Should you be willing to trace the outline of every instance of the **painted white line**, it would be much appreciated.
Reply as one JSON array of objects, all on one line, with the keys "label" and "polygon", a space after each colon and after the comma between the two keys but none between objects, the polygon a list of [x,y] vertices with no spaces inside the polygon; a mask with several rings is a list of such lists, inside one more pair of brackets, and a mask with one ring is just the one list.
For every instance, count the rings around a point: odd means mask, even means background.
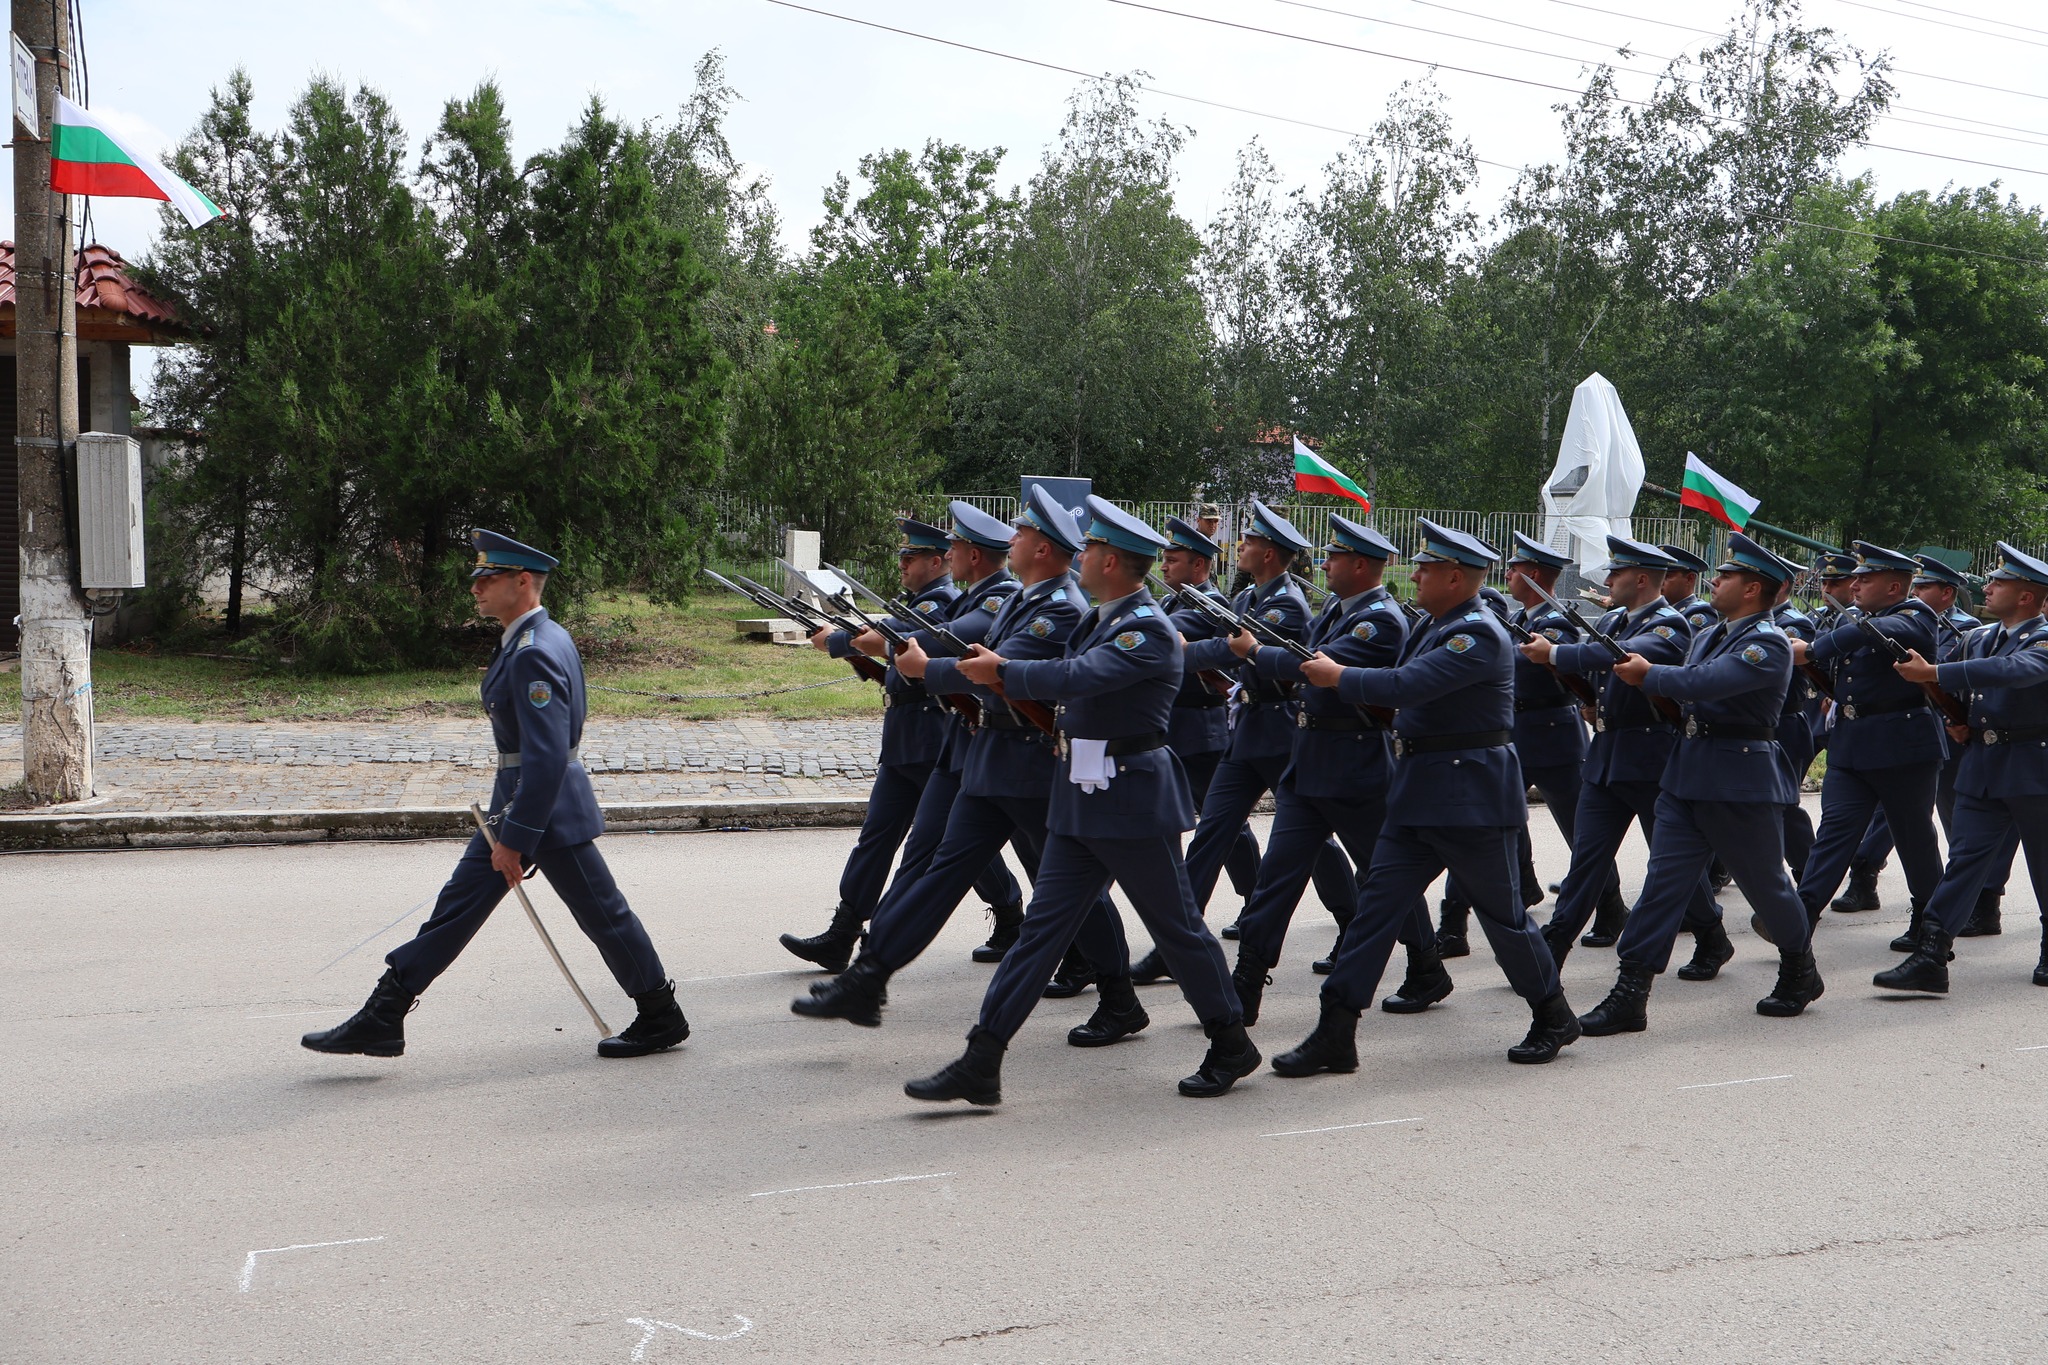
[{"label": "painted white line", "polygon": [[256,1020],[309,1016],[314,1015],[330,1015],[348,1007],[345,1004],[321,1009],[278,1013],[272,1013],[244,1016],[245,1019]]},{"label": "painted white line", "polygon": [[2013,1050],[2021,1052],[2048,1049],[2048,1044],[2033,1045],[2018,1047]]},{"label": "painted white line", "polygon": [[943,1172],[918,1175],[911,1175],[872,1180],[780,1189],[753,1193],[747,1197],[754,1198],[792,1193],[818,1191],[912,1182],[951,1177],[954,1173]]},{"label": "painted white line", "polygon": [[735,1312],[733,1316],[741,1325],[737,1330],[726,1334],[712,1334],[679,1326],[670,1322],[635,1317],[626,1319],[629,1325],[640,1327],[644,1334],[629,1358],[636,1363],[645,1359],[647,1349],[660,1330],[668,1330],[690,1338],[707,1341],[730,1341],[745,1335],[753,1329],[753,1321]]},{"label": "painted white line", "polygon": [[1790,1074],[1783,1074],[1740,1079],[1736,1080],[1708,1083],[1702,1083],[1677,1087],[1680,1091],[1705,1088],[1716,1088],[1789,1079],[1795,1078]]},{"label": "painted white line", "polygon": [[364,1243],[385,1240],[383,1235],[367,1237],[255,1250],[249,1252],[240,1276],[239,1287],[240,1292],[250,1292],[257,1256],[275,1253]]},{"label": "painted white line", "polygon": [[678,985],[752,978],[766,976],[782,976],[805,973],[805,968],[787,968],[747,973],[706,976],[678,980]]},{"label": "painted white line", "polygon": [[1275,1137],[1313,1134],[1353,1129],[1414,1123],[1424,1121],[1421,1117],[1374,1121],[1298,1130],[1289,1130],[1271,1133],[1261,1134],[1262,1137]]}]

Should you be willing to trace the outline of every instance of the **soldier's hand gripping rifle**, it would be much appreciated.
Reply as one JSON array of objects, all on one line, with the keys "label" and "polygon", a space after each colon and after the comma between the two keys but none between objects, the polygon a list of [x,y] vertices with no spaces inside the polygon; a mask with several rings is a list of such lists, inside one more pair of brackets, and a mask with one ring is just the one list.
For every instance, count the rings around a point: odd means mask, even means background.
[{"label": "soldier's hand gripping rifle", "polygon": [[[1598,693],[1588,678],[1575,674],[1567,674],[1546,661],[1544,667],[1585,706],[1593,707],[1597,711]],[[1525,644],[1537,638],[1534,632],[1515,622],[1510,615],[1488,600],[1487,604],[1519,644]]]},{"label": "soldier's hand gripping rifle", "polygon": [[[1938,682],[1930,680],[1919,684],[1923,692],[1942,714],[1947,724],[1967,728],[1970,724],[1968,710],[1959,699],[1941,687]],[[1860,616],[1852,623],[1871,640],[1871,645],[1893,663],[1903,663],[1909,660],[1910,650],[1899,641],[1884,633],[1869,616]]]},{"label": "soldier's hand gripping rifle", "polygon": [[[1166,609],[1184,592],[1202,595],[1199,588],[1193,587],[1171,588],[1155,574],[1147,573],[1146,580],[1162,610]],[[1200,669],[1196,674],[1212,693],[1219,696],[1227,696],[1237,684],[1226,672],[1215,669]]]},{"label": "soldier's hand gripping rifle", "polygon": [[[1586,620],[1575,604],[1562,603],[1532,579],[1524,579],[1538,595],[1563,614],[1590,640],[1606,649],[1616,663],[1626,660],[1630,652],[1616,640]],[[1660,717],[1675,728],[1683,728],[1683,713],[1675,701],[1667,697],[1651,696],[1650,701]]]},{"label": "soldier's hand gripping rifle", "polygon": [[[1200,592],[1182,589],[1181,598],[1191,603],[1228,634],[1248,633],[1256,639],[1285,650],[1302,663],[1315,658],[1315,651],[1299,641],[1289,637],[1253,617],[1241,615],[1231,608]],[[1392,730],[1395,715],[1393,708],[1369,705],[1357,705],[1358,711],[1384,729]]]},{"label": "soldier's hand gripping rifle", "polygon": [[[752,591],[707,568],[702,571],[722,587],[755,603],[772,614],[789,616],[809,633],[833,626],[831,622],[793,598],[788,604],[756,585]],[[883,686],[886,668],[874,659],[857,653],[846,658],[856,675]]]}]

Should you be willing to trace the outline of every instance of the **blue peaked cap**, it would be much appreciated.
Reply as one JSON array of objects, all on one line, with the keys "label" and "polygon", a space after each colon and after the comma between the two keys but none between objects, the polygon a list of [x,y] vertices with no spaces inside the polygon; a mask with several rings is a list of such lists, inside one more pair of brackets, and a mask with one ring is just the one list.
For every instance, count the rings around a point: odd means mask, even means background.
[{"label": "blue peaked cap", "polygon": [[1393,558],[1398,552],[1397,547],[1372,528],[1333,513],[1330,517],[1332,540],[1324,549],[1325,554],[1352,553],[1383,561]]},{"label": "blue peaked cap", "polygon": [[1665,544],[1658,547],[1664,554],[1676,562],[1678,567],[1696,574],[1707,573],[1712,568],[1706,559],[1684,547],[1669,544]]},{"label": "blue peaked cap", "polygon": [[1476,537],[1447,528],[1425,518],[1418,517],[1415,522],[1422,541],[1412,558],[1416,562],[1451,562],[1479,568],[1489,568],[1499,557],[1498,552]]},{"label": "blue peaked cap", "polygon": [[1851,546],[1856,558],[1856,567],[1850,572],[1855,575],[1897,572],[1910,574],[1917,573],[1921,566],[1913,557],[1902,552],[1857,539]]},{"label": "blue peaked cap", "polygon": [[1005,551],[1012,537],[1012,528],[1001,520],[964,501],[951,500],[948,507],[953,523],[949,538],[993,551]]},{"label": "blue peaked cap", "polygon": [[1993,579],[2015,580],[2048,586],[2048,563],[2024,552],[2004,541],[1999,541],[1996,546],[2002,560],[1999,567],[1986,576]]},{"label": "blue peaked cap", "polygon": [[1090,493],[1085,500],[1085,507],[1091,519],[1085,535],[1085,541],[1105,543],[1115,549],[1155,559],[1168,545],[1168,540],[1143,521],[1104,499]]},{"label": "blue peaked cap", "polygon": [[1914,556],[1916,563],[1920,566],[1914,577],[1914,585],[1939,584],[1956,588],[1960,590],[1968,586],[1963,575],[1959,570],[1932,556],[1923,554]]},{"label": "blue peaked cap", "polygon": [[1169,516],[1165,523],[1169,546],[1194,551],[1213,559],[1220,555],[1221,547],[1192,524],[1178,517]]},{"label": "blue peaked cap", "polygon": [[1508,564],[1523,563],[1561,569],[1572,562],[1569,557],[1522,533],[1514,532],[1513,537],[1514,550],[1507,559]]},{"label": "blue peaked cap", "polygon": [[1777,584],[1788,582],[1801,572],[1799,566],[1790,563],[1742,533],[1730,533],[1728,544],[1728,558],[1719,568],[1720,572],[1738,571],[1762,576]]},{"label": "blue peaked cap", "polygon": [[1298,552],[1311,549],[1311,542],[1282,517],[1256,498],[1251,501],[1252,524],[1245,534],[1268,540],[1286,550]]},{"label": "blue peaked cap", "polygon": [[1678,562],[1656,547],[1619,536],[1609,535],[1607,539],[1610,572],[1627,569],[1647,569],[1665,571],[1679,567]]},{"label": "blue peaked cap", "polygon": [[918,553],[937,551],[942,552],[947,548],[948,534],[943,529],[910,517],[899,517],[897,523],[906,541],[899,551],[900,554]]},{"label": "blue peaked cap", "polygon": [[1856,559],[1854,555],[1843,551],[1835,551],[1822,554],[1817,557],[1816,566],[1823,580],[1834,579],[1850,576],[1856,569]]},{"label": "blue peaked cap", "polygon": [[554,570],[559,562],[556,558],[500,533],[480,528],[472,530],[470,540],[477,555],[471,575],[472,579],[502,572],[525,571],[545,574]]},{"label": "blue peaked cap", "polygon": [[1070,555],[1079,553],[1084,543],[1082,533],[1072,514],[1057,501],[1042,485],[1033,483],[1020,517],[1014,523],[1017,527],[1036,530]]}]

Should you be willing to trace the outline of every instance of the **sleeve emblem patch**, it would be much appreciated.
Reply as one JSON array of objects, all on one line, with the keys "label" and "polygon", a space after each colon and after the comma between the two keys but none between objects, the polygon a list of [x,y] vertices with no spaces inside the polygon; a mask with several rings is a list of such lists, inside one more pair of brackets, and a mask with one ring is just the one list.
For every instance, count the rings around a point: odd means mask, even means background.
[{"label": "sleeve emblem patch", "polygon": [[1451,637],[1446,643],[1446,648],[1454,653],[1462,654],[1472,648],[1474,643],[1474,638],[1469,635],[1460,633]]},{"label": "sleeve emblem patch", "polygon": [[918,611],[927,614],[931,613],[938,605],[936,601],[929,600],[918,605]]},{"label": "sleeve emblem patch", "polygon": [[979,607],[983,610],[993,612],[999,608],[1002,600],[1000,595],[991,595],[983,599]]},{"label": "sleeve emblem patch", "polygon": [[1767,656],[1765,651],[1760,646],[1752,645],[1744,648],[1740,657],[1746,662],[1752,665],[1760,665],[1765,662]]},{"label": "sleeve emblem patch", "polygon": [[1562,640],[1562,633],[1557,627],[1547,627],[1539,633],[1551,641],[1556,642]]},{"label": "sleeve emblem patch", "polygon": [[536,681],[529,684],[527,691],[528,700],[536,708],[544,708],[549,705],[552,699],[552,690],[550,684],[545,681]]},{"label": "sleeve emblem patch", "polygon": [[2030,643],[2028,647],[2039,650],[2048,650],[2048,639],[2038,639]]},{"label": "sleeve emblem patch", "polygon": [[1652,629],[1652,633],[1664,639],[1669,640],[1674,638],[1675,632],[1670,626],[1657,626]]},{"label": "sleeve emblem patch", "polygon": [[1350,633],[1354,638],[1363,641],[1370,641],[1376,636],[1376,629],[1372,622],[1365,622],[1355,626]]},{"label": "sleeve emblem patch", "polygon": [[1053,624],[1049,618],[1039,617],[1030,623],[1027,629],[1029,634],[1037,638],[1043,639],[1049,637],[1053,630]]},{"label": "sleeve emblem patch", "polygon": [[1143,641],[1144,637],[1141,631],[1124,631],[1116,636],[1113,643],[1117,648],[1128,651],[1136,649]]},{"label": "sleeve emblem patch", "polygon": [[1279,623],[1283,618],[1283,613],[1278,609],[1270,609],[1263,613],[1263,619],[1269,623]]}]

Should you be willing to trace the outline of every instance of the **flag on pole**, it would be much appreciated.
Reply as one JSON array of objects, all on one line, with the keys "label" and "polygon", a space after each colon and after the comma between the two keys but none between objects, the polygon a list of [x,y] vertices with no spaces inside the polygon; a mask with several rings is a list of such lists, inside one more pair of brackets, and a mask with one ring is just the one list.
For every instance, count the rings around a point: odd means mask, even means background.
[{"label": "flag on pole", "polygon": [[1370,498],[1359,485],[1307,447],[1297,434],[1293,437],[1294,485],[1295,491],[1318,492],[1350,499],[1358,503],[1368,514],[1372,508]]},{"label": "flag on pole", "polygon": [[1737,531],[1743,530],[1759,502],[1734,483],[1715,472],[1695,454],[1688,452],[1680,499],[1682,506],[1696,509]]},{"label": "flag on pole", "polygon": [[211,199],[139,149],[84,108],[58,94],[51,144],[51,188],[62,193],[106,197],[135,197],[167,201],[177,208],[193,227],[201,227],[224,213]]}]

